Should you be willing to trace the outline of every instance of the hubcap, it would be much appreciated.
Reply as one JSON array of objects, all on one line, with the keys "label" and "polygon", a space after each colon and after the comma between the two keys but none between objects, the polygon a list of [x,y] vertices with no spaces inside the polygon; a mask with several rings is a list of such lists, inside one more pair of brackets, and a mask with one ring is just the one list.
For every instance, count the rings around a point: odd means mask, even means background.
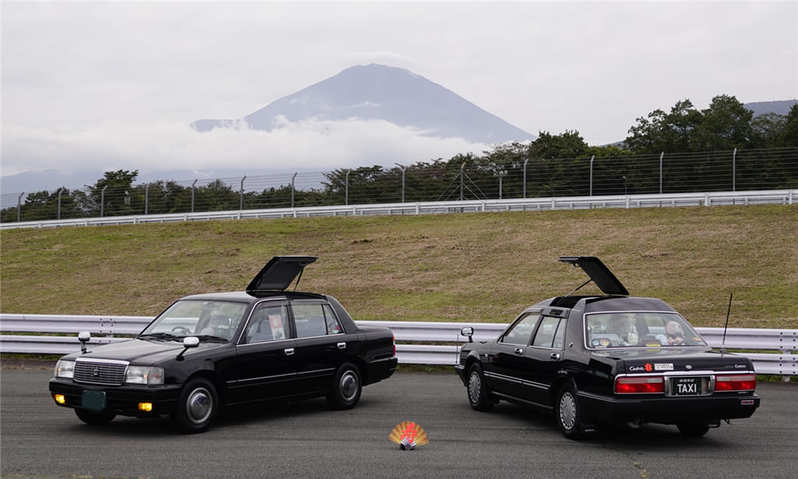
[{"label": "hubcap", "polygon": [[188,397],[186,402],[188,417],[193,423],[198,424],[205,422],[210,417],[213,406],[213,399],[211,394],[205,387],[198,387],[191,392]]},{"label": "hubcap", "polygon": [[350,401],[354,399],[357,394],[359,381],[356,375],[353,371],[346,371],[341,377],[339,384],[341,392],[343,397],[346,401]]},{"label": "hubcap", "polygon": [[560,399],[559,406],[559,417],[562,425],[567,431],[574,428],[576,416],[576,404],[575,399],[570,392],[567,391],[563,393]]},{"label": "hubcap", "polygon": [[468,391],[470,401],[474,404],[478,403],[480,399],[481,387],[481,379],[478,373],[475,371],[471,373],[469,380]]}]

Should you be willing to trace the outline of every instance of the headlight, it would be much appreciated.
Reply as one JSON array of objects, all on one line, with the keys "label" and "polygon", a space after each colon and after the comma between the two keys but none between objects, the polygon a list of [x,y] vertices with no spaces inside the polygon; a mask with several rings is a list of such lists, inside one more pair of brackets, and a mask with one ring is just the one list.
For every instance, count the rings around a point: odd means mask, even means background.
[{"label": "headlight", "polygon": [[128,366],[126,373],[125,380],[126,383],[135,384],[164,384],[164,369],[160,367]]},{"label": "headlight", "polygon": [[55,377],[60,378],[73,378],[74,372],[75,361],[71,360],[58,360],[55,369]]}]

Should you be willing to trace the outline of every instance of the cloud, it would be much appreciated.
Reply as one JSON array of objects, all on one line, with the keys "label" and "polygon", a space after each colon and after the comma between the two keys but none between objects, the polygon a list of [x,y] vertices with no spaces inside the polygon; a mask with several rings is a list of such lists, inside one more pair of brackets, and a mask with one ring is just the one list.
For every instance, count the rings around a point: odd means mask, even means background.
[{"label": "cloud", "polygon": [[107,122],[79,129],[32,128],[8,124],[4,129],[2,143],[2,175],[8,175],[33,170],[50,170],[67,171],[91,169],[104,170],[121,168],[155,170],[234,168],[273,169],[283,171],[294,169],[321,170],[379,164],[389,166],[395,163],[411,163],[440,157],[447,158],[457,153],[482,152],[488,145],[472,143],[460,138],[438,138],[425,135],[422,131],[401,127],[385,121],[352,119],[344,121],[319,121],[283,122],[281,128],[270,131],[251,130],[246,127],[219,129],[200,134],[185,124],[173,122],[133,123]]}]

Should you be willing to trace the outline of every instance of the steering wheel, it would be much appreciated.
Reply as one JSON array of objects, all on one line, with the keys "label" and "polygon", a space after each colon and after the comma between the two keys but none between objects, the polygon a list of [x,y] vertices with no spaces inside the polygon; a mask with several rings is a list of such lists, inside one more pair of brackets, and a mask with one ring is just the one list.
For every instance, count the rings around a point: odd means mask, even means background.
[{"label": "steering wheel", "polygon": [[171,329],[172,332],[175,333],[182,335],[186,335],[190,332],[187,327],[178,326]]}]

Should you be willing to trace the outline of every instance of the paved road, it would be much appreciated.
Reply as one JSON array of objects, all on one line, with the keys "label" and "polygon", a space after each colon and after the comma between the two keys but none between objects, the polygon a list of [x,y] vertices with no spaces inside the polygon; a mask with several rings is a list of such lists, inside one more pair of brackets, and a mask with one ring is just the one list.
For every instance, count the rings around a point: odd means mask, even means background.
[{"label": "paved road", "polygon": [[[360,405],[351,411],[328,411],[322,399],[292,405],[276,405],[238,412],[204,434],[185,436],[174,432],[166,421],[117,418],[111,425],[97,429],[81,424],[71,410],[55,407],[45,386],[51,373],[48,369],[3,369],[1,383],[1,473],[3,478],[170,478],[197,477],[242,478],[265,477],[458,477],[568,477],[654,478],[661,477],[796,477],[798,465],[798,384],[760,384],[763,405],[753,418],[712,430],[704,439],[684,440],[673,427],[653,426],[607,434],[597,433],[581,443],[563,439],[548,416],[503,402],[488,414],[472,411],[466,402],[465,391],[453,374],[399,373],[388,381],[365,388]],[[403,420],[415,420],[426,429],[432,442],[419,450],[404,453],[386,438],[394,425]]]}]

